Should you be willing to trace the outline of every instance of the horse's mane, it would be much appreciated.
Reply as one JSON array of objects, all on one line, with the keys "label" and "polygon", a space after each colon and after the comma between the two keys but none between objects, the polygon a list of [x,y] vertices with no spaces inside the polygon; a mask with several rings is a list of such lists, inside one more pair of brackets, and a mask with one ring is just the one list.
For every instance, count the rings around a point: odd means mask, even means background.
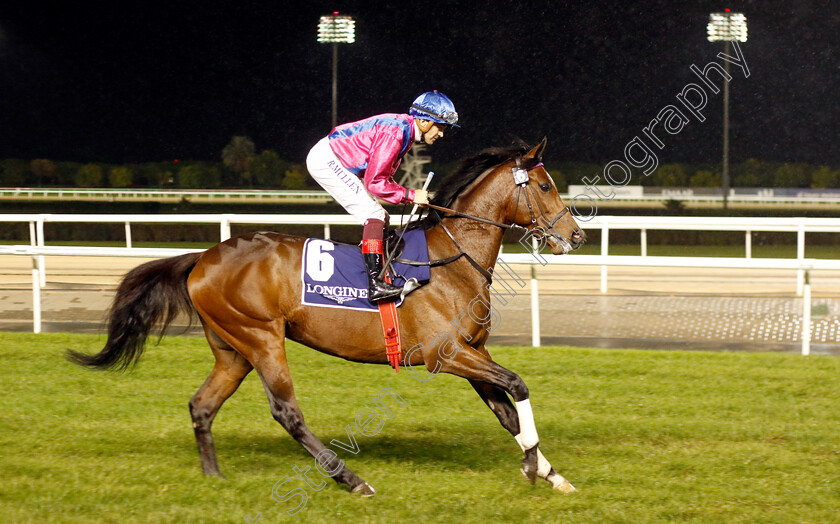
[{"label": "horse's mane", "polygon": [[[519,158],[531,149],[526,143],[519,143],[511,146],[486,148],[477,154],[461,160],[458,168],[444,178],[439,188],[430,202],[436,205],[449,208],[460,194],[463,191],[483,173],[489,169],[509,161],[516,159],[518,164],[527,169],[538,163],[540,159],[531,159],[527,162],[520,162]],[[440,223],[440,217],[437,213],[433,212],[426,217],[410,224],[405,229],[429,229]]]}]

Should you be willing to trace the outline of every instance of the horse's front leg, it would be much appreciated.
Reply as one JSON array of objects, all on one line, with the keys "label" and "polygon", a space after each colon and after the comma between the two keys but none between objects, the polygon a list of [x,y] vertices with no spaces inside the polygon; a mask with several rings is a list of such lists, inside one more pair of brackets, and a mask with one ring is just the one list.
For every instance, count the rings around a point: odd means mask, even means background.
[{"label": "horse's front leg", "polygon": [[[507,430],[513,435],[525,454],[521,469],[523,474],[533,483],[537,477],[544,478],[556,489],[565,492],[575,491],[574,487],[563,477],[556,473],[539,450],[539,439],[529,398],[529,391],[523,380],[515,373],[495,363],[483,347],[479,349],[464,345],[450,356],[439,351],[426,355],[426,365],[429,370],[434,370],[439,363],[441,371],[465,378],[470,381]],[[505,392],[511,395],[516,405],[512,405]]]},{"label": "horse's front leg", "polygon": [[576,491],[570,482],[554,470],[537,446],[533,447],[530,453],[522,444],[519,413],[503,390],[489,383],[473,380],[469,380],[472,386],[497,417],[504,428],[509,431],[526,455],[522,463],[522,473],[533,483],[536,477],[542,478],[551,484],[553,488],[566,493]]}]

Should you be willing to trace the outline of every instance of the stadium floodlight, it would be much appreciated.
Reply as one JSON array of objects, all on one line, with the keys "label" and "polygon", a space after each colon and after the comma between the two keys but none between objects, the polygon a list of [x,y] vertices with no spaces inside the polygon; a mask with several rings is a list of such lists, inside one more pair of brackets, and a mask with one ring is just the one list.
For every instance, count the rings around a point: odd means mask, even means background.
[{"label": "stadium floodlight", "polygon": [[333,57],[332,66],[332,127],[334,128],[337,124],[337,92],[338,80],[337,82],[338,46],[339,43],[355,43],[355,22],[352,17],[345,15],[341,15],[336,11],[331,15],[321,16],[318,25],[317,42],[322,43],[332,44],[332,53]]},{"label": "stadium floodlight", "polygon": [[709,22],[707,26],[708,38],[709,42],[722,41],[729,41],[736,40],[740,42],[747,42],[747,28],[746,17],[741,13],[733,13],[728,11],[721,13],[711,13]]},{"label": "stadium floodlight", "polygon": [[322,16],[319,21],[317,42],[322,43],[355,43],[355,22],[352,17],[344,15],[340,15],[335,11],[332,15]]},{"label": "stadium floodlight", "polygon": [[[739,13],[733,13],[726,8],[725,12],[711,13],[707,27],[708,39],[711,42],[725,41],[725,54],[730,57],[730,45],[732,41],[747,42],[747,26],[745,14]],[[722,178],[723,208],[727,209],[728,196],[730,189],[729,162],[729,82],[725,80],[724,89],[723,146],[723,167]],[[724,68],[729,79],[729,61],[725,61]]]}]

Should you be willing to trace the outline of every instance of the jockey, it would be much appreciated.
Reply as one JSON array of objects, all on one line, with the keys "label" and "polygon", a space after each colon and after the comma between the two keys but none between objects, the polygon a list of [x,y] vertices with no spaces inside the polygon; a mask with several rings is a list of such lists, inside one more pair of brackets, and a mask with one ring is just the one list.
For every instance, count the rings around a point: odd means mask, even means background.
[{"label": "jockey", "polygon": [[386,282],[380,276],[383,265],[383,234],[388,215],[376,198],[392,204],[428,204],[428,191],[408,189],[396,183],[393,178],[402,158],[416,140],[430,145],[443,136],[447,126],[457,126],[458,116],[450,99],[442,93],[432,91],[421,94],[411,106],[408,114],[382,114],[358,121],[339,125],[310,150],[306,162],[309,173],[341,206],[364,226],[361,246],[369,282],[368,299],[373,302],[398,296],[403,290]]}]

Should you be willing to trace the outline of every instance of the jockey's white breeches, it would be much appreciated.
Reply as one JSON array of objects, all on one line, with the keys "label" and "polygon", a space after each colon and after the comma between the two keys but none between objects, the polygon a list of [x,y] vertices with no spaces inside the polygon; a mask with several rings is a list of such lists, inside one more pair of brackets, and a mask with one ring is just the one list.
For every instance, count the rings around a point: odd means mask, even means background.
[{"label": "jockey's white breeches", "polygon": [[306,161],[307,169],[311,175],[325,191],[363,226],[368,219],[376,219],[385,222],[388,216],[386,211],[379,203],[366,189],[362,180],[344,167],[329,146],[329,139],[325,137],[313,146],[308,155]]}]

